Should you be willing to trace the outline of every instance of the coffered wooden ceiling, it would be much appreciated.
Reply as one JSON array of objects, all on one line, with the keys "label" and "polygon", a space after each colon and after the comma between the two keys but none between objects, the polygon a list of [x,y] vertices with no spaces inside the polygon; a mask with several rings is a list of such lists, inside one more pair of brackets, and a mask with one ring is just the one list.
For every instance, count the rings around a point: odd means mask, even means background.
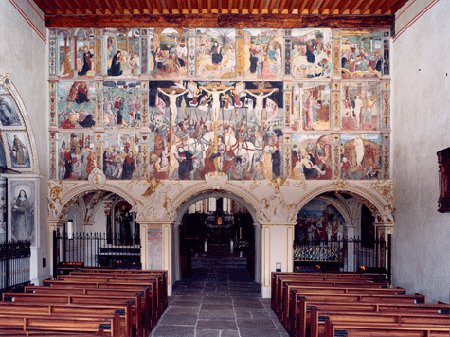
[{"label": "coffered wooden ceiling", "polygon": [[393,20],[393,14],[405,4],[407,0],[33,0],[45,13],[47,27],[68,26],[112,27],[129,26],[154,26],[181,25],[185,27],[195,27],[216,26],[237,27],[241,26],[252,27],[289,27],[316,26],[336,26],[336,21],[341,27],[362,26],[365,20],[367,26],[392,26]]}]

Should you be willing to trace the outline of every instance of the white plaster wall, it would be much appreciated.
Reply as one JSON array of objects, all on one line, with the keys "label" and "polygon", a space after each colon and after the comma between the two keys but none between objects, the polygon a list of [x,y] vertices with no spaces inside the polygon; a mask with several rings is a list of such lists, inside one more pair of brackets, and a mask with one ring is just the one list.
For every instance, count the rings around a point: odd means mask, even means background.
[{"label": "white plaster wall", "polygon": [[[420,17],[413,25],[403,31],[393,43],[392,86],[393,99],[392,144],[394,192],[396,212],[395,217],[395,231],[393,244],[394,260],[393,281],[395,285],[404,287],[411,292],[419,292],[427,295],[428,301],[450,301],[450,213],[444,214],[437,212],[439,192],[439,172],[436,152],[450,146],[450,21],[450,1],[440,0]],[[419,2],[428,4],[432,2],[423,0]],[[403,27],[395,27],[398,32]],[[415,17],[409,12],[410,17]]]},{"label": "white plaster wall", "polygon": [[[9,73],[12,81],[24,102],[31,124],[33,135],[36,143],[38,154],[40,181],[40,217],[40,244],[38,249],[32,249],[31,266],[31,278],[35,282],[48,276],[50,272],[50,266],[48,245],[49,239],[47,221],[47,175],[48,168],[47,111],[47,45],[37,32],[32,29],[32,24],[42,34],[47,34],[42,17],[42,12],[36,10],[37,6],[33,6],[28,1],[22,0],[9,1],[3,0],[0,4],[0,36],[2,36],[2,44],[0,50],[0,74]],[[43,258],[47,259],[47,267],[43,269]],[[21,10],[22,14],[14,7],[13,3]]]}]

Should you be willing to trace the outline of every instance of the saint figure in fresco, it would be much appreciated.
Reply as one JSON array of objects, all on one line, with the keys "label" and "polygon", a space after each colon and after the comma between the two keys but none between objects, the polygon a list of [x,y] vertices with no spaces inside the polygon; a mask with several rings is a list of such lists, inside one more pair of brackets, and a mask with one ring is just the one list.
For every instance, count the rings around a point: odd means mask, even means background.
[{"label": "saint figure in fresco", "polygon": [[87,74],[88,71],[92,70],[92,61],[93,55],[89,50],[87,46],[84,46],[83,49],[83,61],[82,68],[78,73],[79,76],[83,76]]},{"label": "saint figure in fresco", "polygon": [[21,166],[26,164],[26,153],[27,149],[25,145],[23,143],[17,136],[18,135],[14,135],[13,143],[12,146],[11,150],[13,154],[13,157],[15,157],[17,165],[21,165]]},{"label": "saint figure in fresco", "polygon": [[118,49],[116,53],[113,57],[110,69],[108,69],[108,76],[118,76],[122,75],[121,65],[122,57],[120,49],[119,51]]},{"label": "saint figure in fresco", "polygon": [[20,190],[18,195],[15,199],[12,208],[11,213],[12,217],[11,221],[12,227],[12,232],[15,240],[29,240],[32,234],[33,228],[33,208],[31,204],[28,199],[27,194],[25,190]]}]

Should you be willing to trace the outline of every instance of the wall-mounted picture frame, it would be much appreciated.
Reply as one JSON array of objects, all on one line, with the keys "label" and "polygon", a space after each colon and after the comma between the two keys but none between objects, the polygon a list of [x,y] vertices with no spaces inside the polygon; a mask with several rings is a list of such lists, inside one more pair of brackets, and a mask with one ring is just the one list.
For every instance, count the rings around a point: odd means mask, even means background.
[{"label": "wall-mounted picture frame", "polygon": [[440,189],[439,206],[438,211],[442,213],[450,213],[450,147],[445,149],[437,152],[439,166],[440,178]]},{"label": "wall-mounted picture frame", "polygon": [[38,184],[38,179],[31,177],[22,177],[18,178],[14,177],[8,177],[8,195],[10,196],[8,206],[8,220],[9,218],[8,235],[9,239],[13,241],[24,241],[29,240],[32,246],[37,247],[39,240],[38,222],[39,216],[38,197],[39,193]]}]

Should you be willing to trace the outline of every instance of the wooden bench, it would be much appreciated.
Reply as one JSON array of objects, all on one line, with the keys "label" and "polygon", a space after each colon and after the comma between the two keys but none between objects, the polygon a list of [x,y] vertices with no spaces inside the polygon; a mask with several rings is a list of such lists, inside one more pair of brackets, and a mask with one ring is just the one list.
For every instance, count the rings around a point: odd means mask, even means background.
[{"label": "wooden bench", "polygon": [[101,296],[99,295],[81,295],[59,294],[43,294],[21,293],[3,293],[3,302],[25,303],[30,305],[41,304],[58,304],[71,305],[76,304],[84,306],[116,306],[123,307],[129,305],[131,306],[132,320],[136,330],[136,336],[141,337],[144,335],[143,326],[143,317],[146,317],[142,311],[143,306],[142,301],[143,301],[142,296],[137,295],[137,296],[126,295],[113,297],[106,294]]},{"label": "wooden bench", "polygon": [[156,275],[154,276],[145,276],[133,277],[109,275],[64,275],[62,276],[58,276],[57,280],[82,282],[91,282],[114,284],[138,284],[144,286],[151,286],[153,290],[154,295],[153,308],[155,308],[155,319],[158,319],[162,314],[164,310],[162,302],[162,291],[161,287],[162,283],[161,277]]},{"label": "wooden bench", "polygon": [[405,325],[367,325],[355,323],[354,324],[348,323],[335,323],[331,320],[327,320],[325,324],[325,332],[324,337],[372,337],[376,336],[391,337],[448,337],[450,333],[450,327],[446,326],[414,326],[416,327]]},{"label": "wooden bench", "polygon": [[110,318],[69,317],[66,317],[30,315],[23,314],[19,315],[6,313],[0,313],[0,326],[3,328],[16,329],[20,329],[24,331],[44,329],[50,331],[72,331],[89,332],[105,334],[109,336],[120,337],[119,332],[119,318],[117,314]]},{"label": "wooden bench", "polygon": [[303,336],[308,335],[307,332],[317,328],[312,325],[319,325],[323,323],[320,319],[313,317],[313,310],[316,310],[318,316],[327,312],[334,312],[338,311],[342,313],[350,312],[356,315],[359,313],[390,313],[395,314],[400,313],[411,314],[420,313],[424,315],[436,315],[449,317],[450,305],[441,303],[437,304],[398,304],[394,303],[390,304],[374,303],[357,303],[337,302],[333,303],[325,302],[309,302],[310,305],[306,307],[306,315],[301,319],[297,331],[292,331],[293,328],[289,331],[291,336]]},{"label": "wooden bench", "polygon": [[324,294],[328,293],[357,294],[384,293],[382,294],[405,294],[406,290],[402,288],[385,288],[381,286],[370,283],[366,284],[353,283],[343,284],[336,286],[328,284],[321,284],[318,286],[305,285],[300,282],[285,282],[283,284],[282,295],[279,300],[278,307],[278,316],[281,320],[285,318],[290,314],[288,312],[290,297],[289,295],[291,291],[301,291],[307,293],[313,293]]},{"label": "wooden bench", "polygon": [[381,287],[388,288],[389,284],[386,282],[375,282],[374,280],[361,278],[353,278],[349,277],[343,278],[338,278],[333,276],[325,277],[321,276],[317,277],[310,276],[306,278],[302,278],[296,275],[292,276],[279,277],[275,285],[276,289],[274,290],[275,294],[275,299],[273,305],[274,310],[279,314],[279,306],[282,301],[282,295],[283,288],[286,283],[290,283],[295,282],[302,285],[309,286],[317,286],[317,285],[338,287],[341,286],[346,286],[349,284],[358,285],[362,285],[369,284],[373,287]]},{"label": "wooden bench", "polygon": [[133,278],[149,276],[156,276],[160,278],[160,284],[159,282],[158,292],[159,300],[161,304],[161,310],[160,315],[167,308],[168,304],[168,295],[167,291],[168,287],[167,278],[167,271],[157,270],[139,270],[129,269],[121,270],[103,269],[99,269],[85,268],[71,273],[71,275],[111,275],[129,278]]},{"label": "wooden bench", "polygon": [[280,290],[279,283],[283,279],[289,278],[293,280],[313,280],[322,281],[334,278],[339,280],[352,279],[363,279],[371,281],[381,282],[386,281],[384,275],[376,274],[347,273],[298,273],[288,272],[284,273],[278,272],[272,272],[271,277],[271,299],[272,309],[275,310],[276,304],[278,301],[278,295]]},{"label": "wooden bench", "polygon": [[138,281],[133,283],[132,282],[122,283],[110,282],[103,280],[100,282],[89,279],[80,281],[70,280],[54,280],[48,279],[43,281],[44,286],[51,288],[89,288],[98,289],[106,292],[118,290],[131,291],[144,291],[144,299],[140,302],[141,310],[144,314],[144,327],[150,330],[155,325],[158,318],[158,314],[156,309],[156,299],[153,292],[153,284],[149,285],[148,282],[142,282]]},{"label": "wooden bench", "polygon": [[424,303],[425,298],[422,294],[406,295],[395,295],[373,294],[301,294],[295,291],[290,292],[291,299],[289,309],[289,319],[286,323],[286,329],[292,334],[297,331],[302,327],[302,331],[305,330],[308,307],[313,306],[315,302],[337,303],[341,302],[352,303],[365,303],[363,302],[374,304],[374,303],[411,304]]},{"label": "wooden bench", "polygon": [[[403,312],[398,310],[395,312],[359,312],[361,311],[349,312],[320,310],[316,307],[312,307],[311,312],[311,318],[309,324],[310,337],[323,337],[325,332],[325,322],[331,319],[334,324],[348,323],[369,324],[394,324],[413,327],[418,326],[445,326],[450,327],[450,316],[448,315],[435,313],[425,313],[418,310],[415,312]],[[300,333],[299,336],[306,337],[307,333],[305,334]]]}]

